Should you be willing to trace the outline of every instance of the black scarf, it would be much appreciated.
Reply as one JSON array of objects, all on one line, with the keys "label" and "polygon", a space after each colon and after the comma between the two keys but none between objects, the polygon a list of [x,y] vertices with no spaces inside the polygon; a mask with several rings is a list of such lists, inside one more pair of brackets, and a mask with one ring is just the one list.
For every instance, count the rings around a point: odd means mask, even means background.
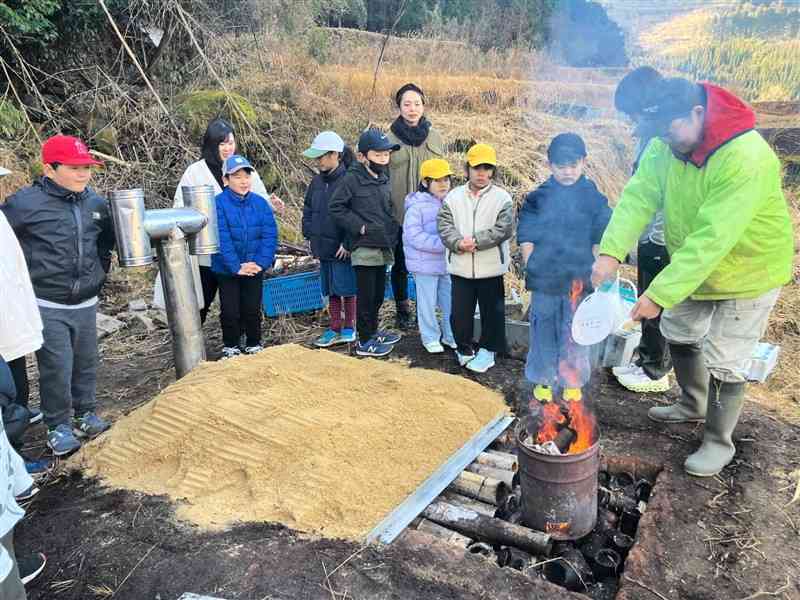
[{"label": "black scarf", "polygon": [[415,127],[410,127],[403,119],[401,115],[391,124],[391,130],[400,140],[404,145],[419,147],[426,141],[432,124],[423,116],[420,120],[419,124]]}]

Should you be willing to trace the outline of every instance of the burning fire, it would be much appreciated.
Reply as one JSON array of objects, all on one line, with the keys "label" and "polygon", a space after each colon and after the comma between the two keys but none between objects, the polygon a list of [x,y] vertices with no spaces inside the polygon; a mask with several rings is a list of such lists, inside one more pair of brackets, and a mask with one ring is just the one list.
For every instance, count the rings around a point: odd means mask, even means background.
[{"label": "burning fire", "polygon": [[591,447],[595,440],[596,436],[596,421],[595,416],[582,400],[581,401],[571,402],[569,406],[570,428],[574,430],[577,435],[576,440],[570,445],[567,454],[575,454],[583,452]]},{"label": "burning fire", "polygon": [[[576,454],[588,450],[597,439],[597,427],[595,415],[582,397],[568,399],[563,409],[557,402],[550,402],[543,407],[540,426],[536,438],[536,444],[544,444],[551,441],[569,445],[564,454]],[[581,375],[578,365],[579,361],[574,358],[576,350],[575,343],[570,339],[564,351],[565,356],[559,363],[559,374],[565,384],[565,388],[581,390]],[[577,308],[584,291],[583,281],[573,280],[570,292],[570,301],[573,311]],[[561,433],[567,429],[571,432]]]},{"label": "burning fire", "polygon": [[558,425],[562,425],[567,421],[562,413],[559,406],[554,402],[550,402],[543,406],[542,420],[537,437],[537,443],[542,444],[554,440],[559,431]]}]

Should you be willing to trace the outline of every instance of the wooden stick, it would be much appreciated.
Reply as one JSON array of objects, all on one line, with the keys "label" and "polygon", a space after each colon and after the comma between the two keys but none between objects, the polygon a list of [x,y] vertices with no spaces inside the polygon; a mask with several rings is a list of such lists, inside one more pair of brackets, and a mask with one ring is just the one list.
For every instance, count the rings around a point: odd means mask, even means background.
[{"label": "wooden stick", "polygon": [[131,49],[125,40],[109,10],[108,9],[104,0],[98,0],[122,45],[133,62],[151,92],[159,105],[180,137],[181,132],[172,118],[172,116],[150,81],[135,54]]},{"label": "wooden stick", "polygon": [[754,600],[765,596],[776,597],[781,595],[788,590],[791,584],[791,579],[787,575],[787,583],[776,590],[772,592],[759,590],[759,591],[740,600]]},{"label": "wooden stick", "polygon": [[644,583],[636,579],[632,578],[625,574],[624,579],[633,583],[648,591],[662,600],[670,600],[660,593],[644,584]]}]

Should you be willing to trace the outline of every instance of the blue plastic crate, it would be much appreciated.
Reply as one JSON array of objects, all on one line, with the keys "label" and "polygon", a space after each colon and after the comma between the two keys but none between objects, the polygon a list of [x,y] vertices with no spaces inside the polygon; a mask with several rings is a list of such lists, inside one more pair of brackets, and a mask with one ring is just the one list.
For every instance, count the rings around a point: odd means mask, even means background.
[{"label": "blue plastic crate", "polygon": [[[416,301],[416,289],[415,282],[412,275],[408,274],[408,280],[407,295],[410,300]],[[389,300],[393,300],[394,296],[389,272],[388,271],[386,277],[385,294],[384,298]]]},{"label": "blue plastic crate", "polygon": [[263,286],[263,306],[265,314],[270,317],[275,317],[280,315],[311,311],[321,309],[324,305],[321,289],[320,274],[318,270],[299,274],[274,277],[265,280]]}]

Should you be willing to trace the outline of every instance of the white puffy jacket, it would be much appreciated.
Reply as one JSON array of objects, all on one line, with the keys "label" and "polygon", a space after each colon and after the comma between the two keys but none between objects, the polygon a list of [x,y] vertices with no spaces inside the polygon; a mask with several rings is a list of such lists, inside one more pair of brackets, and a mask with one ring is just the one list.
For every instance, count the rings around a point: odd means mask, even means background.
[{"label": "white puffy jacket", "polygon": [[42,346],[43,340],[42,332],[43,326],[23,252],[11,227],[2,212],[0,212],[0,292],[0,355],[8,362],[36,351]]}]

